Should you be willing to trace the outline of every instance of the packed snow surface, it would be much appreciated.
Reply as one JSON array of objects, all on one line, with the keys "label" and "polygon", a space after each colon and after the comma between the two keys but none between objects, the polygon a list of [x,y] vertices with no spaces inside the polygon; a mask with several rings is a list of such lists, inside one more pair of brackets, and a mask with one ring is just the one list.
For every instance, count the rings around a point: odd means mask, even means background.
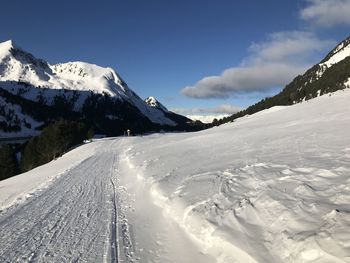
[{"label": "packed snow surface", "polygon": [[[350,136],[350,89],[291,106],[272,108],[219,127],[195,133],[171,134],[159,134],[146,137],[103,139],[81,146],[53,162],[21,175],[0,182],[0,203],[3,208],[0,218],[0,262],[16,261],[65,262],[79,261],[88,262],[230,262],[350,262]],[[48,177],[52,179],[41,187]]]}]

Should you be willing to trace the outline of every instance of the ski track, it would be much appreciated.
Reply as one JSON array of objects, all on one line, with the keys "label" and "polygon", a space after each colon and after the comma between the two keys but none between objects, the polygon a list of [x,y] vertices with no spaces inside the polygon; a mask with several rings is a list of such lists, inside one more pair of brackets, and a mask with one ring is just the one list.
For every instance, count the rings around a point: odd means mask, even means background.
[{"label": "ski track", "polygon": [[[105,147],[101,147],[101,152],[89,158],[65,174],[49,187],[36,193],[28,200],[14,209],[10,209],[0,214],[0,236],[2,241],[0,245],[0,262],[132,262],[132,254],[129,247],[132,247],[128,232],[127,222],[118,223],[120,215],[118,211],[117,173],[116,169],[117,155],[110,150],[115,141]],[[120,255],[120,247],[126,244],[122,252],[126,255]],[[122,233],[120,239],[118,233]],[[123,240],[118,243],[118,239]]]}]

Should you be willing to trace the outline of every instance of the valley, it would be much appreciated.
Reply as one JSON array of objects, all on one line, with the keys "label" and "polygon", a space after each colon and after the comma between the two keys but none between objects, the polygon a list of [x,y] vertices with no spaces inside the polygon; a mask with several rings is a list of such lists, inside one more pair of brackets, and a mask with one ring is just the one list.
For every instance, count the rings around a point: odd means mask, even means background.
[{"label": "valley", "polygon": [[[348,137],[350,109],[348,102],[350,93],[348,89],[292,106],[272,108],[253,115],[238,119],[233,123],[200,132],[180,134],[158,134],[142,137],[100,139],[79,147],[54,161],[25,173],[0,182],[0,189],[4,189],[0,195],[2,211],[0,215],[1,236],[7,236],[6,241],[0,247],[3,262],[8,258],[29,261],[50,261],[70,262],[76,259],[89,261],[142,262],[307,262],[347,262],[350,258],[348,241],[350,221],[349,156]],[[23,179],[34,176],[30,186]],[[303,111],[309,113],[297,120]]]}]

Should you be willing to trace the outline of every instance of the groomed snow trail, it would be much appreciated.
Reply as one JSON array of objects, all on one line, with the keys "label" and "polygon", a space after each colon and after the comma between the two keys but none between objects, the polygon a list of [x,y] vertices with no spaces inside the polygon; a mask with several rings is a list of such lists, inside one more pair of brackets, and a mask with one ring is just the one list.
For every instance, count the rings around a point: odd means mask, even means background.
[{"label": "groomed snow trail", "polygon": [[0,214],[0,234],[1,238],[0,251],[0,262],[118,262],[119,255],[117,250],[116,223],[117,210],[113,181],[116,175],[115,166],[117,155],[110,150],[113,144],[86,160],[59,178],[49,187],[37,192],[25,202]]},{"label": "groomed snow trail", "polygon": [[[162,215],[162,209],[153,204],[153,200],[150,196],[149,188],[137,184],[135,189],[131,189],[134,181],[134,176],[129,176],[129,170],[124,168],[123,162],[120,161],[123,149],[129,145],[130,140],[121,138],[101,140],[73,150],[70,154],[75,153],[82,156],[82,160],[77,166],[76,161],[71,164],[65,160],[68,170],[40,188],[26,195],[30,197],[0,211],[0,262],[122,262],[173,262],[190,263],[197,259],[204,263],[215,262],[210,256],[203,255],[178,225]],[[39,168],[44,171],[45,166],[52,169],[51,173],[55,175],[57,169],[62,167],[59,159]],[[121,180],[131,184],[128,190],[120,184]],[[93,151],[94,155],[82,155],[80,151]],[[137,193],[138,205],[135,206],[135,197]],[[13,187],[13,185],[7,183],[8,187]],[[20,200],[24,194],[19,194]],[[134,237],[134,228],[137,233]],[[0,189],[5,189],[1,184]]]}]

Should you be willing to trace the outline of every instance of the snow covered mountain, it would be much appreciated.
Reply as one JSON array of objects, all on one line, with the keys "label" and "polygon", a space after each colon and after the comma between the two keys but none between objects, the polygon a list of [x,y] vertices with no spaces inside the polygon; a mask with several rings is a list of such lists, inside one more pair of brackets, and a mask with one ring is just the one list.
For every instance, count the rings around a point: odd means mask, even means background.
[{"label": "snow covered mountain", "polygon": [[336,46],[325,58],[319,65],[320,66],[326,68],[328,68],[339,62],[349,56],[350,56],[350,37],[349,37],[343,41]]},{"label": "snow covered mountain", "polygon": [[200,127],[204,127],[204,125],[200,122],[193,121],[193,120],[185,116],[183,116],[168,110],[167,108],[154,97],[151,96],[146,99],[145,100],[146,103],[151,107],[159,110],[162,111],[165,116],[177,122],[178,123],[186,123],[186,126],[194,127],[198,126]]},{"label": "snow covered mountain", "polygon": [[289,98],[293,104],[305,100],[309,99],[344,88],[350,87],[350,37],[349,37],[337,45],[320,63],[315,65],[304,74],[295,78],[282,92],[289,96]]},{"label": "snow covered mountain", "polygon": [[[37,59],[31,54],[20,48],[10,40],[0,44],[0,88],[12,94],[20,97],[24,99],[55,107],[60,105],[72,111],[85,113],[87,102],[93,98],[98,101],[108,97],[114,106],[121,108],[121,104],[134,113],[130,115],[140,115],[142,119],[159,126],[164,126],[175,127],[179,125],[183,125],[186,123],[180,123],[173,119],[171,115],[165,114],[169,111],[163,106],[159,107],[151,106],[142,100],[136,93],[132,91],[116,72],[111,68],[104,68],[97,65],[81,62],[71,62],[53,65],[50,64],[41,59]],[[123,114],[122,110],[112,110],[105,112],[105,117],[111,120],[131,118],[138,119],[134,116],[129,116]],[[25,111],[18,114],[26,115]]]},{"label": "snow covered mountain", "polygon": [[145,100],[146,103],[150,106],[154,108],[160,109],[161,110],[165,112],[168,112],[168,109],[163,105],[155,98],[151,96],[146,99]]},{"label": "snow covered mountain", "polygon": [[134,95],[125,85],[125,84],[117,75],[113,69],[109,68],[103,68],[96,65],[80,62],[70,62],[62,64],[50,65],[41,59],[37,59],[32,55],[18,48],[11,40],[0,44],[0,64],[1,62],[0,73],[1,81],[16,81],[28,83],[35,87],[55,89],[61,90],[62,89],[84,91],[90,91],[101,94],[105,93],[120,99],[124,98],[127,99]]}]

